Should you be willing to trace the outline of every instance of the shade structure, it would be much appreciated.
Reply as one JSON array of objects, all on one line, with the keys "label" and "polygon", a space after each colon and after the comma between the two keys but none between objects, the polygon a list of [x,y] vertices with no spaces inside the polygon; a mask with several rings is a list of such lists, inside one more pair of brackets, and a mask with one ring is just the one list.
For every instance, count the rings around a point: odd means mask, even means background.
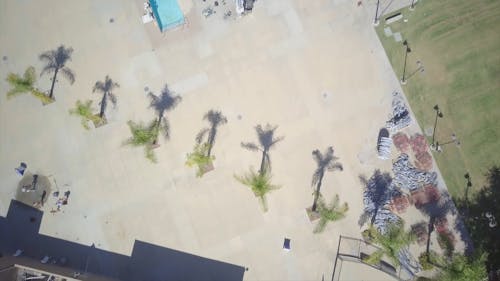
[{"label": "shade structure", "polygon": [[162,32],[175,27],[183,24],[185,20],[181,9],[177,1],[178,0],[150,0],[150,2],[154,17],[157,22],[159,27]]}]

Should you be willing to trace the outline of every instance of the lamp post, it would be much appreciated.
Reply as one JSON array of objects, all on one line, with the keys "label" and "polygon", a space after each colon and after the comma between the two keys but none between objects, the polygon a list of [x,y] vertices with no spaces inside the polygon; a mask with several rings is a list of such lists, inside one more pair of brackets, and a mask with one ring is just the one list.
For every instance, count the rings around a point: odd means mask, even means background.
[{"label": "lamp post", "polygon": [[373,25],[376,26],[380,25],[379,24],[378,13],[379,8],[380,0],[377,0],[376,9],[376,11]]},{"label": "lamp post", "polygon": [[433,141],[435,141],[435,135],[437,124],[438,117],[441,118],[444,116],[440,110],[438,105],[436,105],[433,107],[436,112],[436,115],[433,130],[432,139],[431,148],[433,148],[437,150],[437,144]]},{"label": "lamp post", "polygon": [[413,11],[415,7],[414,3],[415,5],[415,0],[412,0],[411,3],[409,10],[412,11]]},{"label": "lamp post", "polygon": [[439,143],[437,140],[435,143],[435,147],[438,152],[441,152],[443,146],[449,144],[454,143],[457,145],[455,146],[460,146],[461,143],[460,142],[456,136],[456,135],[454,132],[451,136],[451,140],[443,143]]},{"label": "lamp post", "polygon": [[423,65],[420,61],[417,61],[417,66],[418,66],[416,70],[414,70],[411,74],[406,77],[406,81],[407,81],[412,77],[418,72],[424,73],[425,69]]},{"label": "lamp post", "polygon": [[472,187],[472,184],[470,174],[467,172],[464,176],[464,177],[466,180],[467,181],[466,184],[465,198],[467,210],[468,212],[468,192],[470,187]]},{"label": "lamp post", "polygon": [[408,53],[412,52],[409,46],[409,42],[408,44],[407,40],[404,40],[403,44],[405,47],[405,52],[404,65],[402,78],[401,80],[401,84],[406,84],[407,80],[405,78],[406,71],[407,57]]}]

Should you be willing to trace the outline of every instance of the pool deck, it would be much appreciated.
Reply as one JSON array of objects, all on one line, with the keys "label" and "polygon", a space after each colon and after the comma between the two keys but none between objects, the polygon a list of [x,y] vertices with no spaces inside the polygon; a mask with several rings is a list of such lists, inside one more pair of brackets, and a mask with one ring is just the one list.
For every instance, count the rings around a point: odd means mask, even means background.
[{"label": "pool deck", "polygon": [[[44,234],[129,255],[135,239],[247,267],[244,280],[318,280],[331,278],[339,234],[360,237],[360,229],[357,222],[362,210],[362,187],[358,179],[360,174],[369,175],[377,168],[390,172],[391,162],[377,159],[374,149],[379,129],[384,125],[390,111],[391,93],[402,90],[372,26],[373,1],[357,6],[356,1],[338,0],[293,0],[257,1],[252,15],[223,20],[223,10],[206,19],[200,15],[204,2],[194,0],[193,5],[182,4],[188,23],[183,27],[161,34],[152,23],[141,24],[142,1],[52,1],[49,6],[46,2],[9,0],[0,2],[0,56],[8,56],[7,61],[0,61],[0,78],[10,72],[21,73],[31,64],[40,72],[39,54],[63,44],[74,48],[73,60],[66,65],[76,72],[76,81],[72,86],[61,77],[55,88],[56,103],[45,106],[28,95],[7,101],[3,93],[0,98],[0,214],[5,215],[20,178],[13,171],[20,161],[27,162],[29,172],[53,176],[61,190],[71,189],[70,203],[58,214],[47,213],[54,203],[47,202],[41,230]],[[146,86],[157,94],[167,82],[183,99],[177,108],[167,114],[171,125],[171,141],[160,140],[161,146],[155,150],[159,164],[152,164],[144,157],[142,148],[123,147],[122,142],[129,137],[128,120],[149,121],[154,117],[144,90]],[[323,234],[312,234],[314,225],[308,220],[305,210],[312,202],[311,176],[316,166],[310,152],[315,149],[323,150],[332,145],[344,168],[343,172],[327,173],[322,190],[327,199],[338,193],[341,200],[348,202],[350,209],[345,219],[329,225]],[[273,181],[283,187],[268,194],[269,211],[264,214],[250,190],[235,180],[233,176],[258,165],[260,155],[240,148],[240,141],[256,141],[254,125],[267,123],[278,125],[277,135],[286,137],[271,152]],[[201,116],[210,109],[220,109],[227,117],[228,123],[220,128],[213,152],[216,157],[214,170],[200,179],[195,177],[195,171],[184,165],[186,153],[192,150],[197,132],[206,125]],[[108,125],[89,131],[82,130],[79,119],[67,113],[77,100],[93,99],[96,104],[99,96],[92,94],[92,86],[107,75],[121,85],[116,91],[118,106],[107,110]],[[286,253],[281,249],[284,236],[291,239],[292,250]],[[48,76],[39,78],[38,86],[44,90],[50,87]],[[0,81],[0,92],[5,93],[8,87],[3,77]],[[421,131],[415,123],[408,131]]]}]

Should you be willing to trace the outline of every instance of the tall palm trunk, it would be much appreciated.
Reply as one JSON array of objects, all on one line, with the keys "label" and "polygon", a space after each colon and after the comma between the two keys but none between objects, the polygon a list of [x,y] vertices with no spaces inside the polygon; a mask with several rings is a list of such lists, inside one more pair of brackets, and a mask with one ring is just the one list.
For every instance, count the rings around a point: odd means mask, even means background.
[{"label": "tall palm trunk", "polygon": [[217,130],[216,131],[216,127],[212,127],[210,130],[209,136],[208,140],[209,146],[207,153],[207,156],[210,157],[211,153],[211,152],[215,138]]},{"label": "tall palm trunk", "polygon": [[59,70],[59,68],[56,68],[54,72],[54,75],[52,79],[51,90],[50,88],[49,98],[53,99],[53,92],[56,80],[57,75]]},{"label": "tall palm trunk", "polygon": [[322,181],[324,174],[324,172],[322,171],[316,187],[316,190],[312,207],[312,212],[316,212],[317,206],[317,202],[319,198],[321,185],[322,185]]},{"label": "tall palm trunk", "polygon": [[101,119],[102,118],[104,117],[104,113],[106,105],[106,100],[108,92],[104,92],[103,99],[102,97],[100,111],[99,115]]},{"label": "tall palm trunk", "polygon": [[265,150],[263,150],[262,153],[262,157],[259,173],[261,175],[263,175],[265,171],[265,160],[267,155],[267,151]]},{"label": "tall palm trunk", "polygon": [[379,211],[378,205],[375,209],[375,211],[373,215],[372,216],[370,223],[370,224],[372,227],[374,223],[377,215],[378,213],[378,209]]},{"label": "tall palm trunk", "polygon": [[433,216],[431,216],[429,222],[428,229],[427,242],[426,249],[427,261],[430,262],[429,252],[430,250],[430,239],[431,233],[432,233],[434,229],[434,225],[435,217]]},{"label": "tall palm trunk", "polygon": [[[159,131],[163,115],[162,117],[162,114],[159,114],[158,120],[156,126],[155,130],[158,132],[159,132]],[[153,145],[156,145],[158,142],[158,137],[159,133],[158,134],[155,139],[153,143]]]}]

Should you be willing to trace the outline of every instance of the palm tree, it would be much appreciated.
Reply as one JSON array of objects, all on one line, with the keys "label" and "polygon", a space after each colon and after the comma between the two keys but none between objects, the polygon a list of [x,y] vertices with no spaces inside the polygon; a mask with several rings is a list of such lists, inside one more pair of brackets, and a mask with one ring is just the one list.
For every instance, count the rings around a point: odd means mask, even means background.
[{"label": "palm tree", "polygon": [[13,73],[9,73],[6,80],[12,88],[7,93],[7,98],[9,99],[18,95],[26,93],[30,93],[37,98],[41,100],[43,104],[47,104],[53,101],[37,89],[34,85],[36,81],[36,73],[34,67],[31,66],[27,68],[22,77],[20,75]]},{"label": "palm tree", "polygon": [[280,137],[274,138],[275,130],[279,127],[275,126],[272,126],[267,123],[264,129],[260,124],[255,127],[259,141],[259,145],[250,142],[246,143],[242,142],[241,146],[251,151],[262,151],[262,157],[259,172],[260,175],[264,175],[268,169],[265,168],[270,168],[270,162],[269,151],[275,144],[284,139],[284,137]]},{"label": "palm tree", "polygon": [[108,75],[106,75],[105,80],[104,82],[100,81],[96,82],[93,88],[93,93],[98,92],[103,93],[103,95],[100,104],[100,111],[99,116],[101,119],[104,118],[105,110],[107,106],[108,99],[111,101],[114,106],[116,106],[117,100],[116,96],[111,92],[115,89],[113,88],[119,87],[119,84],[110,79]]},{"label": "palm tree", "polygon": [[10,85],[13,88],[7,92],[7,98],[11,98],[24,93],[31,93],[35,89],[34,84],[36,80],[35,68],[31,66],[27,68],[22,77],[20,75],[13,73],[9,73],[6,80]]},{"label": "palm tree", "polygon": [[281,187],[271,184],[271,180],[272,178],[271,174],[266,171],[263,174],[254,172],[252,169],[248,173],[242,176],[235,176],[236,179],[243,184],[251,188],[256,197],[258,197],[262,205],[264,212],[268,211],[265,195],[271,191]]},{"label": "palm tree", "polygon": [[437,276],[435,280],[446,281],[466,281],[473,280],[484,281],[488,280],[488,274],[487,270],[485,266],[485,262],[487,258],[487,254],[483,253],[479,253],[472,257],[467,257],[463,255],[459,254],[455,254],[452,259],[440,272]]},{"label": "palm tree", "polygon": [[132,134],[132,137],[128,139],[124,142],[125,145],[138,146],[144,146],[145,150],[145,154],[146,158],[147,158],[153,162],[156,162],[156,158],[153,152],[153,142],[157,139],[158,135],[158,131],[156,129],[156,119],[149,123],[151,124],[145,125],[141,123],[136,123],[132,121],[128,121],[128,125]]},{"label": "palm tree", "polygon": [[404,227],[404,223],[401,219],[399,222],[392,223],[387,227],[385,232],[380,232],[372,226],[369,229],[369,234],[371,238],[371,242],[379,246],[380,248],[363,260],[370,264],[376,264],[380,262],[383,256],[387,256],[396,267],[399,267],[400,263],[400,256],[403,251],[408,248],[408,246],[416,240],[415,235],[410,231],[405,231]]},{"label": "palm tree", "polygon": [[[168,139],[170,135],[170,129],[168,120],[164,113],[175,108],[182,99],[180,96],[173,96],[173,93],[168,87],[166,84],[160,95],[158,96],[154,95],[151,91],[148,95],[151,101],[150,104],[150,108],[153,108],[156,112],[158,116],[155,122],[155,129],[159,135],[160,128],[163,133],[166,139]],[[157,137],[154,141],[155,146],[158,140]]]},{"label": "palm tree", "polygon": [[71,57],[73,50],[72,48],[65,48],[63,44],[55,50],[46,51],[39,56],[39,59],[46,62],[46,64],[42,71],[40,75],[41,76],[45,73],[53,73],[51,88],[49,94],[49,98],[54,99],[53,94],[54,87],[57,80],[57,74],[60,72],[73,84],[75,80],[75,76],[72,70],[65,66],[66,63],[71,60]]},{"label": "palm tree", "polygon": [[436,202],[432,201],[428,203],[424,204],[419,207],[419,210],[429,217],[426,251],[427,256],[429,257],[430,245],[430,239],[431,235],[434,230],[434,226],[435,222],[441,219],[445,219],[448,213],[454,213],[456,209],[455,210],[454,204],[451,198],[448,194],[443,194],[440,199]]},{"label": "palm tree", "polygon": [[208,142],[209,146],[208,147],[207,156],[210,157],[212,148],[214,144],[217,132],[219,126],[228,123],[226,118],[220,111],[210,110],[204,115],[203,119],[209,121],[210,125],[210,128],[205,128],[201,130],[198,134],[196,138],[197,143],[200,144],[202,140],[208,131]]},{"label": "palm tree", "polygon": [[88,130],[90,128],[88,125],[88,121],[92,121],[95,124],[99,123],[102,119],[98,116],[93,114],[92,101],[88,100],[84,102],[77,100],[75,107],[75,108],[69,110],[70,115],[75,115],[81,117],[81,123],[84,128]]},{"label": "palm tree", "polygon": [[207,151],[211,148],[208,143],[196,144],[193,152],[187,154],[187,159],[185,164],[190,167],[197,165],[198,170],[197,171],[197,177],[201,177],[205,173],[208,171],[209,167],[213,168],[212,161],[216,158],[213,156],[207,156]]},{"label": "palm tree", "polygon": [[325,172],[328,171],[343,170],[343,167],[341,163],[337,162],[338,157],[334,156],[334,151],[332,147],[328,147],[324,155],[317,149],[312,152],[313,159],[317,162],[317,167],[313,175],[312,180],[312,186],[316,185],[316,189],[314,195],[314,199],[313,204],[311,210],[312,212],[316,212],[317,206],[317,202],[319,198],[320,194],[320,190]]},{"label": "palm tree", "polygon": [[364,176],[360,176],[360,180],[365,188],[363,196],[364,206],[364,210],[359,220],[358,224],[361,226],[365,224],[368,219],[370,219],[370,226],[373,226],[374,222],[375,222],[379,215],[379,211],[386,206],[389,201],[393,191],[391,184],[392,178],[388,172],[382,173],[377,169],[371,177],[367,180]]},{"label": "palm tree", "polygon": [[328,205],[325,204],[323,197],[320,197],[318,204],[318,210],[320,215],[320,219],[313,232],[318,233],[323,232],[328,222],[332,221],[331,222],[339,220],[345,217],[345,214],[348,210],[348,205],[349,204],[345,203],[340,206],[339,197],[340,196],[336,195],[335,196],[331,203]]}]

